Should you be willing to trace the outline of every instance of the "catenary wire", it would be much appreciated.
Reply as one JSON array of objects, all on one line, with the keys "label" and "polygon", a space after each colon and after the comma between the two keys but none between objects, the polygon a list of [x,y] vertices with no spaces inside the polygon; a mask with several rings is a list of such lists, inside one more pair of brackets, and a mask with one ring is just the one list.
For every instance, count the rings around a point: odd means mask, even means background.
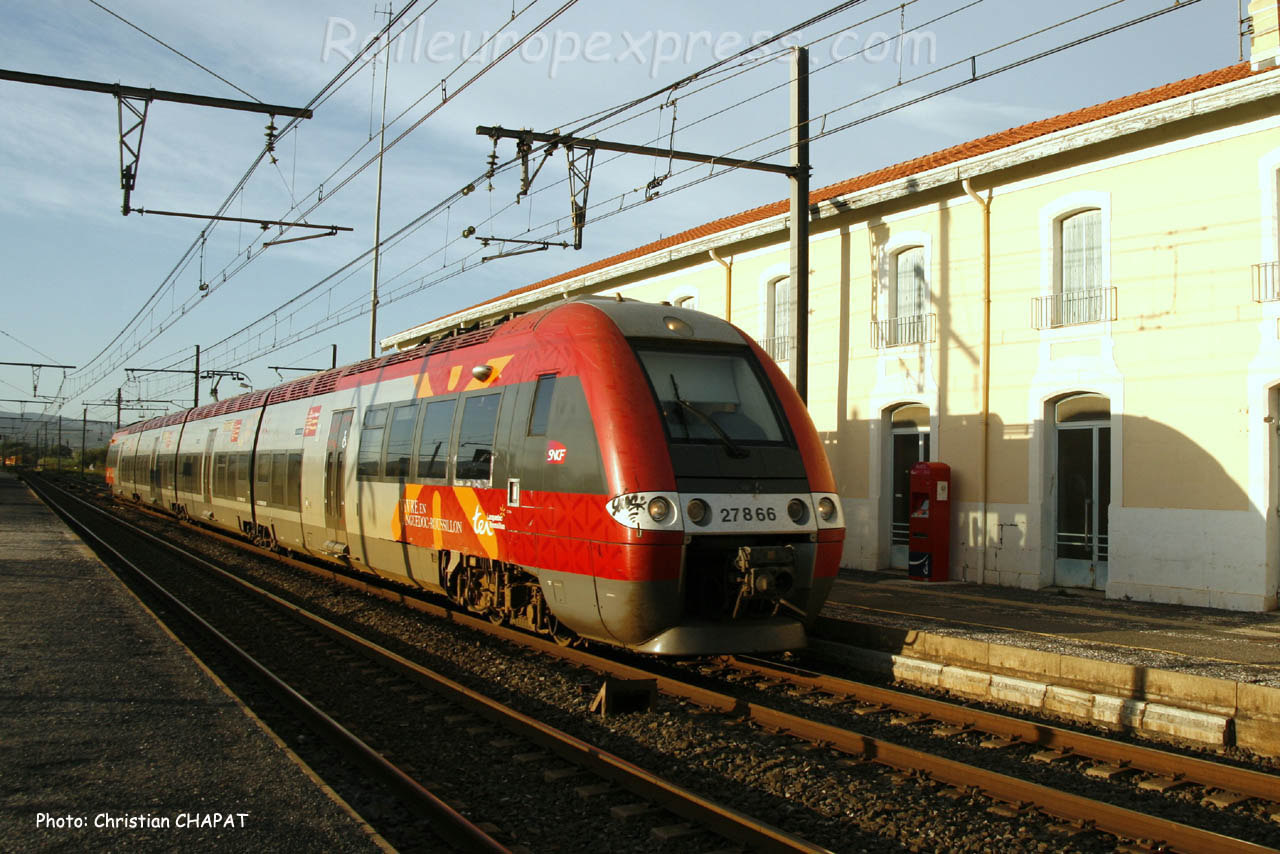
[{"label": "catenary wire", "polygon": [[258,98],[214,71],[135,24],[95,0],[89,0],[90,3],[182,58],[254,101],[262,103]]},{"label": "catenary wire", "polygon": [[[1184,2],[1140,17],[1124,23],[1092,34],[1084,37],[1005,65],[980,75],[975,79],[985,79],[1000,73],[1011,70],[1026,64],[1101,37],[1152,19],[1161,15],[1185,6],[1191,3]],[[431,281],[426,281],[426,277],[417,280],[420,286],[400,292],[394,292],[388,295],[385,302],[389,303],[397,301],[419,291],[424,290],[458,275],[466,269],[466,263],[478,253],[474,252],[465,256],[459,261],[454,263],[455,269],[445,273]],[[958,86],[945,87],[922,97],[913,99],[886,110],[880,111],[870,116],[862,118],[825,132],[820,136],[828,136],[839,132],[855,125],[886,114],[893,111],[911,106],[930,97],[934,97],[949,91],[953,91]],[[306,328],[307,334],[315,334],[333,326],[346,322],[367,312],[366,306],[352,316],[343,318],[334,323],[323,321]],[[1077,19],[1081,16],[1065,21],[1011,41],[977,55],[986,55],[998,49],[1002,49],[1032,36],[1040,34],[1056,27]],[[664,195],[669,195],[724,174],[733,170],[723,169],[707,176],[697,179],[679,187],[670,190]],[[593,217],[596,221],[608,218],[636,207],[644,202],[639,202],[629,206],[625,206],[613,211]],[[410,227],[421,222],[424,217],[420,217],[396,234],[401,233]],[[904,81],[898,86],[906,86],[917,81],[919,77]],[[227,345],[236,333],[218,343]],[[349,308],[358,305],[353,301],[339,311],[344,311]],[[828,114],[844,109],[848,109],[849,104],[828,112]],[[357,258],[341,269],[345,269],[362,259]],[[428,213],[432,214],[439,213],[438,206]],[[769,139],[777,134],[773,134],[755,142],[758,142]],[[332,278],[331,276],[316,285],[322,284]],[[430,254],[438,254],[445,247]],[[960,86],[974,80],[965,80]],[[599,204],[609,204],[611,199]],[[1190,0],[1190,2],[1198,2],[1198,0]],[[295,340],[303,340],[300,336]],[[970,62],[967,58],[963,62]],[[1113,3],[1106,6],[1117,5]],[[783,148],[778,151],[787,150]],[[246,331],[248,327],[240,332]],[[395,235],[388,239],[393,239]],[[614,196],[615,200],[619,197]],[[254,358],[250,356],[245,358]],[[920,75],[923,77],[928,75]],[[755,143],[747,143],[750,145]]]},{"label": "catenary wire", "polygon": [[[216,222],[206,226],[182,255],[149,298],[121,330],[87,363],[85,368],[75,372],[71,378],[77,379],[90,370],[132,327],[154,302],[162,291],[174,280],[176,274],[187,265],[199,245],[216,226]],[[214,215],[222,215],[241,192],[268,152],[268,145],[264,146],[226,198],[218,208]],[[371,41],[358,51],[310,100],[306,106],[311,109],[330,89],[336,85],[376,41]],[[408,0],[407,5],[393,18],[388,20],[380,36],[391,29],[419,0]],[[99,371],[101,376],[89,378],[73,395],[85,391],[118,365],[111,365]],[[302,119],[292,118],[277,137],[282,136],[297,125]]]}]

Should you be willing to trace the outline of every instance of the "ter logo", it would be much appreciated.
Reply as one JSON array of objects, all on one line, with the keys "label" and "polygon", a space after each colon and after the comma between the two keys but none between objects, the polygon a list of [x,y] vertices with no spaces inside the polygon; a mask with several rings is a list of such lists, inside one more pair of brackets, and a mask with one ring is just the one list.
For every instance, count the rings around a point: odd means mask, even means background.
[{"label": "ter logo", "polygon": [[567,453],[567,447],[553,440],[549,440],[547,449],[546,462],[549,464],[564,464]]}]

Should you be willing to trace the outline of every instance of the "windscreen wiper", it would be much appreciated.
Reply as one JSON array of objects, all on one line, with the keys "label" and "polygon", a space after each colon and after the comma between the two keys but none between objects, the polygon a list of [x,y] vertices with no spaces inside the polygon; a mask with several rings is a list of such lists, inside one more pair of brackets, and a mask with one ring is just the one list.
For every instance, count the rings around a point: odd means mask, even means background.
[{"label": "windscreen wiper", "polygon": [[742,458],[749,456],[750,452],[746,449],[736,444],[717,422],[713,418],[690,402],[681,397],[674,375],[669,374],[675,396],[675,401],[705,422],[725,446],[731,457]]}]

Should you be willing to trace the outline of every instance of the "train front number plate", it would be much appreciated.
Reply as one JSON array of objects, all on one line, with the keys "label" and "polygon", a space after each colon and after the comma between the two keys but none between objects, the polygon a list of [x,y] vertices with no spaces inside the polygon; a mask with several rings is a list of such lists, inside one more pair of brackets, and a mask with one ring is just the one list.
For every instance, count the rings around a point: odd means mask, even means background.
[{"label": "train front number plate", "polygon": [[724,523],[743,522],[770,522],[777,521],[779,515],[774,507],[730,506],[720,508],[720,521]]}]

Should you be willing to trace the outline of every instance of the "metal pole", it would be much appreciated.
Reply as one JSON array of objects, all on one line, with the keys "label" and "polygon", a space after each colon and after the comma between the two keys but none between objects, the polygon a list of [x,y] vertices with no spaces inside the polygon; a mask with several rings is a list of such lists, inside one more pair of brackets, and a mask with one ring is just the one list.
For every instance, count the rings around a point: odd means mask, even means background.
[{"label": "metal pole", "polygon": [[554,133],[535,132],[526,130],[512,130],[495,126],[477,126],[476,134],[494,139],[505,138],[521,140],[531,143],[554,143],[559,145],[655,157],[664,160],[676,160],[710,164],[727,167],[789,175],[794,167],[716,155],[710,155],[686,151],[628,144]]},{"label": "metal pole", "polygon": [[791,162],[792,166],[790,212],[790,277],[796,299],[790,332],[792,340],[789,348],[795,387],[802,401],[807,402],[809,297],[809,181],[811,168],[809,158],[809,98],[808,79],[809,61],[807,48],[795,47],[792,56],[791,105]]},{"label": "metal pole", "polygon": [[331,347],[331,369],[336,369],[337,361],[337,344],[333,344]]},{"label": "metal pole", "polygon": [[85,459],[87,443],[87,406],[82,409],[82,445],[80,461],[80,473],[83,478],[85,472]]},{"label": "metal pole", "polygon": [[57,444],[55,448],[56,469],[60,474],[61,468],[61,456],[62,434],[62,417],[59,413],[58,420]]},{"label": "metal pole", "polygon": [[195,360],[194,383],[194,397],[193,408],[199,408],[199,391],[200,369],[200,347],[197,343],[195,346]]},{"label": "metal pole", "polygon": [[[380,223],[383,174],[387,88],[390,65],[390,43],[388,42],[385,68],[378,164],[374,233],[374,249],[372,269],[370,339],[369,357],[374,358],[377,354],[377,317],[380,253]],[[388,13],[390,16],[391,10],[389,5]]]},{"label": "metal pole", "polygon": [[117,388],[116,405],[116,412],[115,429],[118,431],[120,427],[121,421],[122,398],[121,389]]}]

